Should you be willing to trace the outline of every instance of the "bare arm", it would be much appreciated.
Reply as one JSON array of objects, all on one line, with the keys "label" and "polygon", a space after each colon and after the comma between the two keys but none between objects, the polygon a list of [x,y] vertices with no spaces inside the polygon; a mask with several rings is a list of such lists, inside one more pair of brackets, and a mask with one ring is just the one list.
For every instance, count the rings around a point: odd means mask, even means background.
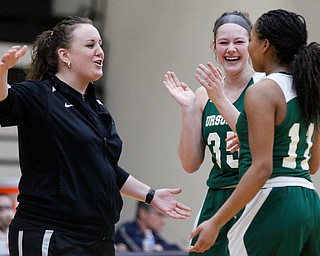
[{"label": "bare arm", "polygon": [[[190,216],[191,209],[175,199],[173,196],[174,195],[181,193],[181,189],[177,188],[178,189],[158,189],[155,193],[152,201],[151,202],[152,206],[161,212],[172,218],[179,219],[185,219]],[[119,192],[123,195],[140,201],[145,201],[146,196],[151,187],[143,183],[132,176],[129,176],[127,180]]]},{"label": "bare arm", "polygon": [[311,148],[311,152],[310,167],[310,174],[314,174],[318,171],[320,164],[320,128],[315,128],[314,135],[314,140],[313,144]]},{"label": "bare arm", "polygon": [[172,72],[167,72],[167,74],[165,75],[163,83],[171,95],[176,101],[180,105],[182,113],[182,121],[180,137],[179,148],[178,150],[181,163],[183,167],[186,172],[191,173],[197,171],[204,159],[205,147],[202,138],[201,129],[202,105],[204,104],[198,89],[195,95],[186,83],[180,82],[176,75]]},{"label": "bare arm", "polygon": [[191,238],[199,234],[199,238],[197,242],[189,251],[203,252],[213,245],[218,235],[220,228],[226,223],[250,202],[262,187],[270,176],[272,172],[272,158],[274,135],[276,105],[274,99],[269,95],[274,95],[273,91],[258,88],[254,86],[248,89],[245,98],[245,109],[247,114],[248,122],[250,149],[252,153],[252,164],[240,181],[232,195],[214,216],[207,221],[202,223],[195,231],[191,233]]},{"label": "bare arm", "polygon": [[191,111],[187,109],[182,109],[182,123],[180,135],[179,149],[178,150],[180,159],[185,170],[189,173],[197,171],[203,162],[205,155],[205,145],[202,136],[201,126],[202,120],[202,114],[203,112],[201,106],[201,92],[199,91],[200,87],[196,92],[196,103],[193,110]]},{"label": "bare arm", "polygon": [[4,100],[7,96],[8,95],[7,78],[8,74],[8,70],[14,66],[21,57],[25,54],[27,50],[27,46],[23,46],[22,48],[19,46],[13,46],[10,50],[1,57],[0,62],[0,101]]}]

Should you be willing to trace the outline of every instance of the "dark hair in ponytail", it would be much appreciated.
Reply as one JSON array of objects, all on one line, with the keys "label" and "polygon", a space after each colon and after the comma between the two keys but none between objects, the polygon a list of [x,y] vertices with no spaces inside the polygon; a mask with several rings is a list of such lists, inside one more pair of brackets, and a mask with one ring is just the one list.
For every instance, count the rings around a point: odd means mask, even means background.
[{"label": "dark hair in ponytail", "polygon": [[288,66],[292,72],[293,76],[293,87],[297,94],[297,98],[302,114],[301,118],[308,123],[314,123],[318,127],[320,124],[320,48],[318,43],[312,43],[307,46],[307,36],[308,36],[305,19],[302,16],[295,13],[280,9],[270,11],[262,15],[256,22],[256,29],[260,39],[268,39],[271,44],[275,47],[279,63],[279,64]]},{"label": "dark hair in ponytail", "polygon": [[26,69],[27,79],[42,79],[46,71],[51,72],[55,74],[57,72],[58,62],[58,55],[57,50],[60,48],[69,48],[71,43],[72,37],[72,33],[78,24],[92,24],[92,20],[85,17],[71,16],[61,21],[52,30],[45,31],[37,37],[35,42],[34,42],[31,54],[31,61],[30,65]]},{"label": "dark hair in ponytail", "polygon": [[315,123],[316,127],[319,127],[320,123],[320,46],[317,42],[313,42],[308,45],[300,47],[299,51],[295,56],[293,63],[292,61],[293,82],[293,86],[297,94],[298,101],[301,108],[302,118],[308,123]]}]

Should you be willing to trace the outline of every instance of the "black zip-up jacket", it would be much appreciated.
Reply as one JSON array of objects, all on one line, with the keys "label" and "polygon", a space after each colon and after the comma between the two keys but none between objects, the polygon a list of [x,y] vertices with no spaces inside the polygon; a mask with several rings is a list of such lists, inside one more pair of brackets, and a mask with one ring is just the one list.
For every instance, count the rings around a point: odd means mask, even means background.
[{"label": "black zip-up jacket", "polygon": [[94,95],[94,85],[90,83],[84,96],[63,82],[53,75],[48,74],[43,81],[25,81],[14,85],[9,89],[7,98],[0,102],[0,126],[18,126],[19,150],[20,167],[22,175],[19,184],[18,206],[15,218],[19,223],[31,224],[49,229],[59,230],[95,239],[104,239],[108,236],[112,235],[114,224],[118,221],[123,202],[119,191],[127,179],[129,174],[117,165],[122,147],[122,142],[117,133],[113,119],[108,111]]}]

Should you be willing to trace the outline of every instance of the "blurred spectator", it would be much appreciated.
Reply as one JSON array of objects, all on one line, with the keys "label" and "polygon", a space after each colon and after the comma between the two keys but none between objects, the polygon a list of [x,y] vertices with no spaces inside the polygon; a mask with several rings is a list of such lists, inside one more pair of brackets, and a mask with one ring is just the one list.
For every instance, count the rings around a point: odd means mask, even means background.
[{"label": "blurred spectator", "polygon": [[155,209],[153,207],[142,202],[137,202],[136,220],[122,224],[117,230],[115,236],[116,251],[143,251],[143,241],[147,230],[151,230],[155,241],[155,245],[152,251],[181,251],[182,249],[177,245],[167,242],[160,234],[166,224],[167,217]]},{"label": "blurred spectator", "polygon": [[13,219],[14,211],[14,201],[11,197],[11,196],[6,194],[0,193],[0,256],[9,255],[8,242],[8,233],[9,225],[12,219]]}]

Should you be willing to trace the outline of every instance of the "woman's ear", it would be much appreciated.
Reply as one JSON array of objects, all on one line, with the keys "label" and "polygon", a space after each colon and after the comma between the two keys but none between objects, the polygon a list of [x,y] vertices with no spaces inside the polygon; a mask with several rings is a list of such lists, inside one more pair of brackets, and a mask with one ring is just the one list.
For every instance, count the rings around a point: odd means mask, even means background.
[{"label": "woman's ear", "polygon": [[213,40],[210,46],[210,47],[214,54],[216,54],[216,42],[214,41]]},{"label": "woman's ear", "polygon": [[62,61],[67,64],[70,63],[69,54],[67,50],[63,48],[60,48],[58,51],[58,55],[61,60]]},{"label": "woman's ear", "polygon": [[263,50],[264,53],[267,52],[270,47],[271,44],[270,43],[268,39],[264,39]]},{"label": "woman's ear", "polygon": [[216,42],[214,41],[213,40],[210,46],[210,48],[213,52],[216,62],[219,63],[217,56],[216,46]]}]

